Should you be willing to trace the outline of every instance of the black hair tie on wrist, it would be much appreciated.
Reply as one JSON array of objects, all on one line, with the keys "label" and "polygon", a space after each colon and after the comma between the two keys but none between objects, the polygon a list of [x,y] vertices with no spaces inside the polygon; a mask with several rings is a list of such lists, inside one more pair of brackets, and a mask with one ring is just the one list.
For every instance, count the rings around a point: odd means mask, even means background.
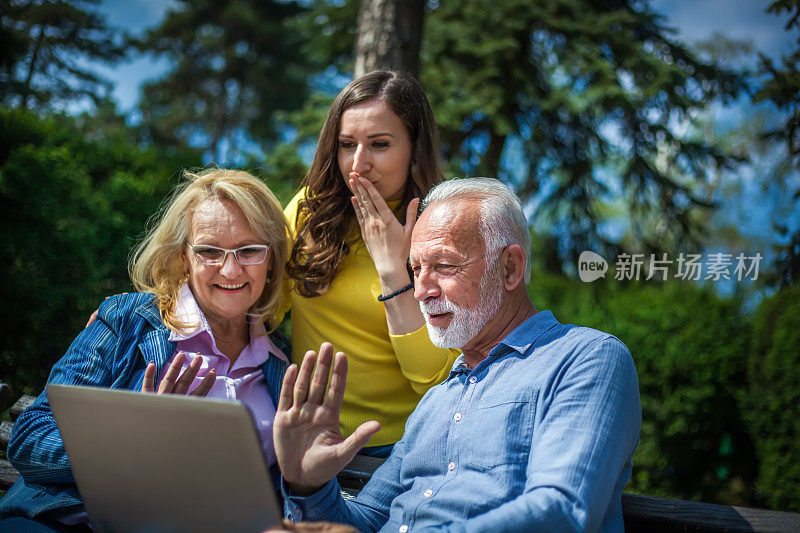
[{"label": "black hair tie on wrist", "polygon": [[377,297],[378,301],[383,302],[401,294],[413,288],[415,283],[412,282],[402,288],[395,291],[388,295],[384,296],[385,295],[380,295]]}]

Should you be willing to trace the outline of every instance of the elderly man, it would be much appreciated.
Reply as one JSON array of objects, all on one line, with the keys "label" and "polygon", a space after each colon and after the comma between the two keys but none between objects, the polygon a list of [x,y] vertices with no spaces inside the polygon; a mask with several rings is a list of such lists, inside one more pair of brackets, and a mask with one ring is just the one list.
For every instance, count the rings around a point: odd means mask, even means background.
[{"label": "elderly man", "polygon": [[[530,237],[519,199],[499,182],[491,179],[466,179],[446,181],[430,192],[412,235],[410,259],[415,281],[415,295],[424,314],[431,339],[439,346],[463,349],[446,381],[428,391],[407,421],[404,437],[355,500],[342,500],[334,477],[378,428],[377,422],[366,422],[345,440],[338,431],[338,413],[346,376],[346,357],[325,343],[319,353],[309,352],[299,370],[293,366],[287,371],[275,425],[275,446],[284,479],[288,517],[297,520],[327,520],[351,524],[363,531],[605,531],[623,531],[621,493],[631,474],[631,458],[638,440],[641,418],[636,372],[629,351],[617,338],[593,329],[560,324],[549,311],[536,311],[525,287],[530,275]],[[327,376],[334,368],[327,392]]]}]

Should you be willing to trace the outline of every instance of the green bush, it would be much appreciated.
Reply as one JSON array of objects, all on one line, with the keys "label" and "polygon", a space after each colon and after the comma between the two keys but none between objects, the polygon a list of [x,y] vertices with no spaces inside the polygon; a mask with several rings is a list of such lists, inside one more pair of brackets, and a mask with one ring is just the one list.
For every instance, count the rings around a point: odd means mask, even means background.
[{"label": "green bush", "polygon": [[740,302],[720,298],[712,291],[689,284],[668,283],[620,284],[608,279],[587,283],[539,273],[535,277],[529,289],[538,308],[551,310],[561,322],[593,327],[615,335],[629,347],[637,367],[643,414],[641,439],[634,457],[634,469],[628,490],[645,494],[724,503],[749,504],[754,470],[753,448],[737,408],[737,393],[744,387],[747,325],[740,313]]},{"label": "green bush", "polygon": [[800,286],[793,286],[775,294],[760,305],[754,317],[751,347],[747,368],[749,385],[746,393],[742,395],[742,408],[755,442],[758,460],[758,479],[756,485],[758,502],[775,509],[800,511]]},{"label": "green bush", "polygon": [[52,365],[84,325],[89,315],[105,296],[130,289],[126,273],[128,251],[143,229],[145,220],[152,215],[177,178],[182,163],[193,164],[182,154],[170,159],[155,150],[138,148],[122,136],[109,136],[93,141],[87,139],[72,117],[42,118],[30,112],[0,110],[0,219],[4,305],[0,313],[0,329],[4,341],[0,350],[0,376],[18,392],[38,394]]}]

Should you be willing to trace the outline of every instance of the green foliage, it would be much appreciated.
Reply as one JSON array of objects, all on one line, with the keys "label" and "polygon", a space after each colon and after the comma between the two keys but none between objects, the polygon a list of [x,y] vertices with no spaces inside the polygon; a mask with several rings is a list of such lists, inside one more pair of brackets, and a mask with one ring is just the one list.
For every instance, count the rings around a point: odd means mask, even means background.
[{"label": "green foliage", "polygon": [[[706,199],[708,170],[733,166],[737,159],[698,138],[677,136],[674,124],[688,125],[712,100],[733,97],[744,87],[740,76],[699,59],[680,44],[645,1],[595,2],[564,0],[451,0],[429,3],[424,25],[420,78],[440,124],[448,174],[496,176],[513,183],[523,197],[541,200],[537,215],[542,223],[560,235],[559,256],[574,259],[585,248],[611,254],[620,246],[647,252],[666,250],[677,244],[698,241],[702,219],[696,215],[712,205]],[[335,66],[334,72],[348,72],[351,65],[345,54],[354,47],[357,2],[347,0],[337,13],[334,2],[319,2],[310,12],[304,26],[320,59]],[[630,243],[614,242],[603,234],[603,222],[610,219],[608,205],[623,205],[633,234]]]},{"label": "green foliage", "polygon": [[352,73],[354,61],[353,55],[357,34],[357,18],[360,4],[360,0],[318,0],[311,3],[311,7],[305,14],[297,20],[296,31],[304,35],[303,54],[320,65],[329,65],[340,72]]},{"label": "green foliage", "polygon": [[[785,30],[797,32],[797,46],[790,53],[783,57],[780,65],[776,65],[771,59],[761,55],[762,72],[767,76],[764,84],[756,95],[757,99],[770,101],[787,114],[786,118],[779,128],[774,129],[767,134],[784,142],[789,154],[788,158],[796,168],[800,163],[800,0],[776,0],[770,4],[767,11],[776,15],[788,15],[789,19],[785,24]],[[793,229],[785,225],[779,225],[776,229],[785,236],[787,243],[777,249],[777,259],[775,265],[775,273],[771,281],[774,286],[785,287],[800,281],[800,226]],[[796,202],[800,201],[800,187],[794,192],[793,199]]]},{"label": "green foliage", "polygon": [[[693,114],[705,108],[712,99],[734,96],[743,86],[736,75],[699,60],[673,38],[658,16],[643,2],[576,2],[569,0],[464,0],[442,3],[426,19],[421,77],[440,121],[447,159],[460,164],[463,174],[496,176],[513,182],[525,199],[545,193],[537,217],[566,236],[561,243],[561,255],[575,260],[582,249],[613,250],[618,244],[603,236],[604,206],[613,201],[625,204],[635,239],[629,247],[651,252],[665,250],[674,242],[688,242],[698,237],[695,212],[709,206],[703,195],[708,168],[733,165],[734,160],[700,139],[678,137],[672,124],[691,122]],[[509,159],[511,145],[521,158]]]},{"label": "green foliage", "polygon": [[229,165],[228,161],[236,161],[240,164],[263,143],[276,139],[275,111],[299,108],[308,93],[306,81],[315,64],[301,55],[303,36],[296,31],[297,19],[304,10],[295,2],[258,0],[181,0],[169,11],[160,26],[150,30],[139,44],[140,50],[172,59],[175,65],[166,76],[145,86],[140,104],[144,123],[156,144],[181,144],[199,147],[220,165]]},{"label": "green foliage", "polygon": [[[771,133],[786,142],[792,157],[800,161],[800,45],[794,50],[782,58],[781,65],[776,65],[771,59],[763,55],[761,57],[762,70],[768,76],[756,96],[759,99],[772,101],[776,106],[787,111],[787,118],[780,128]],[[800,31],[800,0],[777,0],[772,2],[768,8],[768,12],[777,15],[788,15],[789,19],[785,24],[785,30],[790,31]],[[798,34],[798,46],[800,43],[800,34]]]},{"label": "green foliage", "polygon": [[[800,226],[792,235],[787,225],[778,225],[777,229],[788,239],[788,243],[781,246],[777,246],[777,254],[774,266],[774,271],[771,277],[771,281],[774,286],[782,287],[786,287],[800,283]],[[794,202],[800,201],[800,189],[794,194]]]},{"label": "green foliage", "polygon": [[279,199],[282,205],[287,205],[298,189],[299,184],[306,171],[306,166],[298,153],[296,146],[289,144],[281,144],[268,154],[262,169],[253,170],[253,174],[264,180]]},{"label": "green foliage", "polygon": [[181,165],[198,164],[197,155],[190,159],[184,152],[174,159],[155,149],[139,149],[126,139],[110,135],[95,143],[85,139],[86,129],[81,129],[67,115],[43,120],[30,112],[0,109],[0,199],[4,206],[0,216],[2,276],[6,281],[6,304],[0,312],[0,321],[4,342],[0,352],[0,376],[18,392],[39,393],[53,362],[61,355],[103,297],[130,289],[126,274],[127,253],[143,230],[145,220],[152,215],[177,179]]},{"label": "green foliage", "polygon": [[748,328],[739,311],[739,302],[719,298],[713,291],[676,283],[622,285],[606,279],[589,284],[560,277],[537,274],[531,285],[531,294],[539,309],[551,309],[560,321],[593,327],[614,334],[626,344],[632,353],[638,372],[643,413],[641,439],[634,458],[634,469],[628,490],[639,493],[733,504],[747,504],[752,500],[749,491],[754,473],[753,450],[737,406],[737,392],[743,389]]},{"label": "green foliage", "polygon": [[87,98],[99,104],[108,98],[111,84],[86,65],[88,61],[116,62],[122,58],[125,50],[124,40],[119,32],[107,26],[104,18],[92,9],[100,0],[0,0],[0,102],[20,107],[44,109],[76,99]]},{"label": "green foliage", "polygon": [[800,512],[800,418],[797,413],[800,402],[800,307],[800,285],[795,285],[777,293],[760,305],[755,315],[749,360],[747,365],[749,389],[742,399],[742,404],[756,447],[759,463],[756,488],[759,501],[771,508]]}]

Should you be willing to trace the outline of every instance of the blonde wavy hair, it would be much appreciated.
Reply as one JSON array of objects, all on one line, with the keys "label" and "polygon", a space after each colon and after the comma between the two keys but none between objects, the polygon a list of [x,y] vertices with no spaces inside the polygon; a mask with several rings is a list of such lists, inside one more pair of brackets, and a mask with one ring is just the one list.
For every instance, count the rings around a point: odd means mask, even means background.
[{"label": "blonde wavy hair", "polygon": [[151,220],[144,239],[134,248],[129,261],[129,275],[136,290],[155,294],[162,321],[172,330],[180,331],[189,325],[180,322],[175,314],[179,290],[187,280],[180,253],[187,242],[190,219],[197,206],[207,199],[219,199],[229,201],[241,210],[254,233],[270,246],[272,266],[262,294],[250,310],[249,314],[265,324],[267,330],[272,331],[278,326],[274,312],[278,308],[288,246],[288,227],[279,201],[264,182],[243,171],[214,168],[196,173],[184,170],[184,181],[176,187],[168,201]]}]

